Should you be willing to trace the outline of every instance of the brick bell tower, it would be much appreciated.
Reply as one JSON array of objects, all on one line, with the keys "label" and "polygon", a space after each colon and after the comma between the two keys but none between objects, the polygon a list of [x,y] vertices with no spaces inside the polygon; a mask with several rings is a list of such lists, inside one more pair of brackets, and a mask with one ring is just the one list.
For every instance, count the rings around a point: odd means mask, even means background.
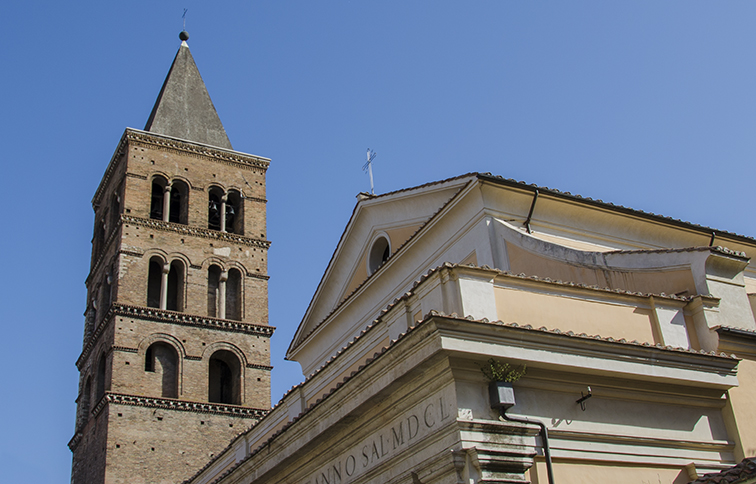
[{"label": "brick bell tower", "polygon": [[266,213],[265,174],[271,160],[233,150],[188,47],[186,31],[180,34],[182,41],[144,130],[126,128],[92,200],[95,218],[82,353],[76,363],[80,373],[75,433],[69,444],[73,454],[72,483],[178,483],[187,478],[270,408],[270,371],[269,340],[274,328],[268,326]]}]

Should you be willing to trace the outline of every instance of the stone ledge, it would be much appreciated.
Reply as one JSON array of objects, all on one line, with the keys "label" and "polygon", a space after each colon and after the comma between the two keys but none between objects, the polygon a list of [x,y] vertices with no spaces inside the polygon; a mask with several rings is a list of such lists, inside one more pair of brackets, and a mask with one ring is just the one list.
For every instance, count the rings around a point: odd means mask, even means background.
[{"label": "stone ledge", "polygon": [[194,402],[175,399],[159,398],[132,395],[107,392],[93,413],[108,403],[119,405],[141,406],[145,407],[172,410],[186,411],[198,413],[208,413],[247,417],[260,418],[266,414],[269,410],[225,404]]},{"label": "stone ledge", "polygon": [[198,227],[194,226],[132,216],[121,214],[121,221],[124,225],[128,223],[145,227],[161,230],[175,232],[188,235],[220,240],[267,249],[271,246],[269,241],[265,240]]},{"label": "stone ledge", "polygon": [[97,340],[111,322],[118,316],[136,317],[153,321],[192,326],[196,326],[224,331],[257,335],[267,337],[271,337],[276,328],[271,326],[253,324],[223,319],[200,316],[154,308],[117,304],[113,304],[108,312],[87,341],[81,354],[76,363],[77,368],[81,371],[83,362],[89,355]]}]

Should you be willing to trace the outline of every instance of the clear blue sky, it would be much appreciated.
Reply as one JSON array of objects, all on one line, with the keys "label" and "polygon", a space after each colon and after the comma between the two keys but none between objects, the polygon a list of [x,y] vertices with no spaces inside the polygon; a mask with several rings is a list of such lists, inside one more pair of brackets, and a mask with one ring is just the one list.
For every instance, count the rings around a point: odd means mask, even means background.
[{"label": "clear blue sky", "polygon": [[2,337],[0,384],[0,464],[5,482],[64,483],[69,481],[71,456],[66,444],[73,434],[77,377],[74,363],[80,353],[93,217],[89,201],[125,127],[143,128],[177,48],[183,8],[188,8],[189,45],[233,145],[237,150],[273,158],[268,174],[270,323],[278,328],[273,340],[273,400],[302,379],[298,364],[282,361],[285,349],[306,308],[352,210],[356,194],[369,188],[369,179],[361,170],[366,148],[376,150],[375,189],[380,193],[473,171],[485,171],[755,237],[756,77],[756,3],[696,1],[544,1],[218,2],[136,1],[124,2],[5,2],[0,9],[0,123],[1,217],[4,276],[0,282]]}]

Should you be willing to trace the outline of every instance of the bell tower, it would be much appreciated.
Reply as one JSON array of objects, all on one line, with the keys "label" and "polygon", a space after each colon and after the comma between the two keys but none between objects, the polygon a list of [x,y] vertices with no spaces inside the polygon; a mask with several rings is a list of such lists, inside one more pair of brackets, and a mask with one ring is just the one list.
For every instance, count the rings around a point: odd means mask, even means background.
[{"label": "bell tower", "polygon": [[73,454],[72,483],[178,483],[189,477],[234,437],[264,415],[270,407],[270,371],[269,340],[274,328],[268,326],[267,290],[266,187],[265,176],[270,159],[234,151],[206,89],[186,42],[188,34],[181,32],[181,43],[144,130],[126,128],[92,200],[95,217],[90,272],[86,280],[87,298],[82,352],[76,363],[80,376],[75,433],[69,444]]}]

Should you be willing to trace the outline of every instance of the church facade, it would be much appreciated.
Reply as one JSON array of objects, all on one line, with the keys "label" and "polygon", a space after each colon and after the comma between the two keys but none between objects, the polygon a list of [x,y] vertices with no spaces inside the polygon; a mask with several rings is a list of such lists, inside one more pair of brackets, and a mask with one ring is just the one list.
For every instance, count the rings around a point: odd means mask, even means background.
[{"label": "church facade", "polygon": [[[224,483],[586,483],[688,482],[729,467],[756,453],[756,415],[752,403],[756,394],[756,271],[746,253],[756,250],[754,240],[486,174],[474,173],[378,196],[362,194],[286,356],[301,363],[306,380],[286,394],[274,409],[190,480],[192,484]],[[527,367],[525,376],[513,384],[513,399],[503,406],[492,400],[484,369],[491,360]]]},{"label": "church facade", "polygon": [[[210,100],[182,87],[201,80],[186,46],[182,45],[145,130],[127,130],[93,200],[96,222],[83,353],[77,363],[81,372],[76,433],[70,444],[74,453],[73,482],[184,482],[188,484],[334,483],[686,483],[733,466],[756,452],[756,266],[747,255],[756,253],[756,240],[488,174],[473,173],[381,195],[360,194],[352,215],[285,356],[300,363],[305,379],[270,409],[266,272],[265,175],[268,159],[233,151]],[[525,375],[492,393],[489,364],[525,368]]]}]

